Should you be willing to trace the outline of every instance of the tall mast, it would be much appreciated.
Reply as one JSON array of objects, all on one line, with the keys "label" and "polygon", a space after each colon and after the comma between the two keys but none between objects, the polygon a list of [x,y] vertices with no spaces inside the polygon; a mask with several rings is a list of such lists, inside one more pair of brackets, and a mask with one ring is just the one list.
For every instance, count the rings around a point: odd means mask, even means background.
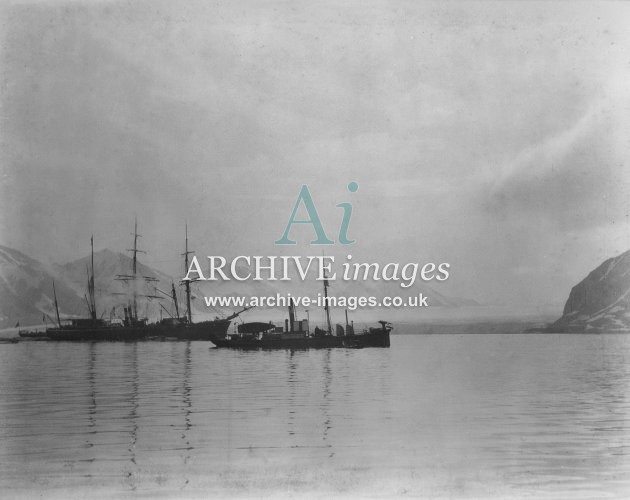
[{"label": "tall mast", "polygon": [[[131,281],[133,282],[132,301],[132,305],[128,306],[130,320],[138,321],[137,304],[138,291],[137,288],[138,273],[137,264],[137,254],[142,253],[146,254],[148,252],[138,249],[138,240],[142,235],[138,234],[137,229],[137,217],[134,221],[133,248],[125,250],[132,253],[132,275],[123,275],[125,274],[117,275],[116,279],[127,282]],[[140,276],[146,282],[154,281],[153,282],[159,281],[155,278],[150,276]],[[157,298],[157,296],[151,295],[143,295],[144,297]]]},{"label": "tall mast", "polygon": [[54,281],[53,282],[53,286],[54,302],[56,313],[56,314],[58,325],[61,329],[61,325],[59,312],[57,299]]},{"label": "tall mast", "polygon": [[178,302],[176,292],[174,285],[174,283],[172,283],[172,298],[174,305],[177,319],[180,319],[180,316]]},{"label": "tall mast", "polygon": [[[184,285],[185,285],[186,301],[186,305],[187,309],[186,314],[188,323],[191,324],[192,322],[191,299],[190,284],[190,280],[185,280]],[[185,228],[185,250],[184,254],[185,260],[185,268],[184,272],[187,273],[189,265],[188,255],[191,253],[188,249],[187,222]]]},{"label": "tall mast", "polygon": [[326,314],[327,324],[327,330],[329,335],[333,334],[332,333],[329,304],[327,299],[328,297],[328,292],[329,282],[326,274],[324,270],[324,300],[325,306],[324,306]]},{"label": "tall mast", "polygon": [[94,269],[94,261],[93,238],[93,234],[91,237],[91,272],[89,285],[88,290],[90,297],[90,302],[91,316],[92,320],[96,320],[95,290]]},{"label": "tall mast", "polygon": [[133,291],[133,307],[134,319],[137,319],[137,292],[135,282],[137,278],[137,252],[138,254],[137,243],[138,236],[137,229],[137,218],[135,218],[134,223],[134,236],[133,255],[132,274],[134,282]]},{"label": "tall mast", "polygon": [[132,305],[133,319],[137,320],[138,316],[137,311],[137,287],[136,283],[137,277],[137,253],[147,253],[143,251],[138,249],[137,242],[138,238],[142,236],[137,233],[137,217],[134,220],[134,233],[133,248],[126,250],[132,253],[132,275],[128,277],[123,276],[123,278],[133,281],[133,298]]}]

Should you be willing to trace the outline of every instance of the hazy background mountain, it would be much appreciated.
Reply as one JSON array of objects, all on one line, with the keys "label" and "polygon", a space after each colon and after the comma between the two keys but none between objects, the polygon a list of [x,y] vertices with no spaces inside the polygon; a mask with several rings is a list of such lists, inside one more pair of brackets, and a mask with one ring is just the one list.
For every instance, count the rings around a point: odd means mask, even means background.
[{"label": "hazy background mountain", "polygon": [[0,245],[0,328],[12,327],[19,321],[21,325],[36,324],[41,324],[43,316],[47,314],[49,318],[55,318],[55,314],[53,294],[53,280],[55,285],[58,302],[62,307],[63,315],[77,315],[86,310],[84,301],[59,270],[52,266],[47,266],[16,250]]},{"label": "hazy background mountain", "polygon": [[[89,256],[61,265],[45,265],[9,247],[0,247],[0,328],[12,327],[18,322],[22,325],[42,324],[44,314],[48,323],[56,320],[53,295],[53,284],[54,280],[61,319],[88,316],[85,296],[87,289],[88,271],[91,267],[91,260]],[[123,317],[122,307],[129,304],[134,292],[133,282],[126,282],[115,279],[120,275],[131,275],[132,260],[129,256],[105,249],[94,253],[94,265],[97,311],[99,316],[107,318],[111,316]],[[160,301],[167,310],[161,312],[175,314],[171,298],[171,285],[174,281],[182,300],[181,290],[176,280],[139,262],[137,268],[139,279],[135,288],[139,298],[138,314],[156,319],[160,314]],[[143,280],[143,276],[153,278],[158,281]],[[160,300],[146,296],[161,296]]]},{"label": "hazy background mountain", "polygon": [[[362,307],[349,311],[350,317],[359,322],[369,322],[384,318],[393,322],[404,319],[419,319],[432,316],[428,310],[441,317],[465,306],[475,308],[480,305],[473,299],[449,296],[441,293],[418,278],[412,286],[405,288],[400,286],[401,280],[389,281],[368,279],[349,280],[345,282],[342,278],[341,267],[337,262],[337,268],[333,263],[333,271],[336,271],[337,279],[329,281],[330,287],[328,292],[331,297],[374,297],[380,302],[385,297],[400,297],[404,300],[423,294],[429,307],[417,308],[391,307]],[[261,271],[262,282],[250,280],[244,281],[214,281],[196,282],[195,287],[205,295],[214,295],[239,297],[264,296],[285,296],[290,293],[293,297],[306,296],[316,301],[318,294],[323,294],[323,282],[316,279],[317,273],[314,262],[305,280],[301,280],[296,269],[290,270],[291,281],[268,280],[268,271]],[[286,309],[264,307],[252,312],[246,316],[258,315],[261,319],[277,321],[286,316]],[[325,318],[323,310],[315,305],[308,307],[310,320],[322,324]],[[332,308],[332,322],[345,322],[344,307]],[[251,272],[253,277],[253,267],[239,265],[238,275],[245,276]],[[300,318],[307,318],[306,308],[298,306],[297,313]],[[277,271],[276,276],[280,278],[281,272]]]},{"label": "hazy background mountain", "polygon": [[[364,280],[351,281],[331,280],[329,294],[333,296],[375,297],[380,301],[386,296],[412,297],[423,293],[429,306],[425,308],[359,308],[355,311],[349,311],[350,319],[361,325],[380,319],[386,319],[393,322],[422,324],[419,330],[425,333],[482,333],[504,328],[516,332],[549,319],[550,310],[496,307],[480,304],[472,299],[446,295],[418,279],[410,288],[401,288],[400,282]],[[85,298],[88,270],[91,266],[90,255],[62,265],[46,265],[14,249],[0,245],[0,328],[11,328],[19,321],[21,326],[41,324],[43,315],[49,323],[55,319],[52,285],[54,280],[62,319],[87,316]],[[549,331],[630,331],[630,250],[602,263],[570,291],[562,317],[549,326]],[[194,319],[199,320],[228,315],[239,307],[206,307],[204,296],[236,297],[267,296],[308,296],[314,300],[323,292],[322,282],[314,280],[314,274],[302,282],[294,271],[292,281],[199,281],[192,284],[192,303]],[[94,265],[97,308],[100,317],[123,317],[122,307],[130,303],[134,290],[133,282],[118,280],[118,276],[131,274],[133,259],[125,254],[105,249],[94,253]],[[173,277],[138,260],[137,266],[138,278],[135,285],[139,315],[153,320],[176,313],[171,297],[171,286],[175,285],[181,316],[185,310],[184,288],[180,281],[182,276]],[[281,322],[287,315],[284,307],[261,307],[246,313],[242,319]],[[301,318],[310,317],[312,324],[324,324],[324,312],[312,304],[308,309],[298,306],[297,314]],[[341,323],[345,321],[344,308],[332,308],[332,321]],[[253,269],[238,265],[238,273],[243,276]]]},{"label": "hazy background mountain", "polygon": [[[131,302],[135,291],[138,298],[138,316],[143,317],[150,317],[154,319],[160,315],[160,302],[174,317],[175,313],[171,299],[171,283],[178,284],[176,280],[160,271],[145,265],[139,260],[137,264],[137,274],[138,278],[135,282],[130,280],[126,281],[117,278],[121,276],[130,276],[132,273],[133,259],[127,255],[105,249],[94,253],[94,268],[97,311],[106,318],[111,314],[113,309],[117,309],[117,313],[121,318],[123,314],[121,308]],[[87,256],[58,267],[62,275],[77,294],[84,294],[87,288],[87,282],[88,270],[91,266],[91,257]],[[162,309],[163,315],[168,313]],[[153,297],[160,297],[159,301]]]},{"label": "hazy background mountain", "polygon": [[[43,314],[49,315],[47,321],[55,319],[52,288],[53,279],[56,287],[61,318],[88,316],[85,298],[91,257],[87,256],[65,264],[47,266],[13,249],[0,246],[0,327],[13,327],[18,320],[21,325],[41,324]],[[94,252],[94,265],[97,313],[104,318],[123,316],[122,307],[129,304],[135,291],[138,298],[138,315],[155,320],[162,315],[176,315],[171,296],[171,286],[175,285],[181,316],[185,310],[184,288],[180,281],[182,276],[173,277],[138,261],[137,266],[138,281],[120,281],[117,277],[131,274],[133,261],[128,255],[105,249]],[[440,309],[438,316],[457,313],[458,309],[479,306],[474,300],[444,295],[419,280],[410,288],[401,288],[398,282],[369,281],[331,281],[330,296],[376,297],[379,301],[385,296],[400,296],[405,298],[423,293],[430,308],[360,308],[356,311],[350,311],[350,317],[360,323],[385,318],[392,321],[433,317],[426,309]],[[322,282],[311,279],[303,282],[292,272],[293,281],[199,281],[192,284],[192,303],[194,319],[198,320],[227,315],[235,311],[238,307],[208,308],[203,295],[229,297],[274,296],[279,295],[308,296],[315,300],[322,291]],[[263,307],[246,314],[248,319],[281,321],[286,315],[286,309]],[[308,314],[313,322],[322,323],[324,316],[320,307],[310,306]],[[344,322],[343,307],[332,312],[334,322]],[[306,308],[300,307],[297,312],[300,317],[307,317]],[[249,271],[245,266],[239,266],[239,274],[244,275]]]}]

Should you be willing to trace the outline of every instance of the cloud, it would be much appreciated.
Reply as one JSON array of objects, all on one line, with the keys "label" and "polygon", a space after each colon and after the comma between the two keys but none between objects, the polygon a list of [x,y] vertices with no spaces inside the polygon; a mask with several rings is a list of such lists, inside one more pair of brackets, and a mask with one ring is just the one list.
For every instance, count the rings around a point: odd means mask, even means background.
[{"label": "cloud", "polygon": [[621,151],[616,147],[614,130],[619,127],[618,100],[599,99],[597,103],[589,107],[580,119],[567,129],[523,150],[493,178],[487,181],[486,189],[481,191],[483,208],[489,213],[500,213],[509,219],[523,220],[530,219],[532,224],[538,224],[542,218],[557,231],[583,230],[621,219],[627,213],[625,201],[630,187],[626,164],[628,151]]}]

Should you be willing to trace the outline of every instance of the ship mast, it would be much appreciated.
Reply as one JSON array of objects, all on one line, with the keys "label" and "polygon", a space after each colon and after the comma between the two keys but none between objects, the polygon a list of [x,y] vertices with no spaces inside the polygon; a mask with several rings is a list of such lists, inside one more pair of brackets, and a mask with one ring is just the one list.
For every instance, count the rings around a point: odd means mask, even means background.
[{"label": "ship mast", "polygon": [[57,320],[59,328],[61,328],[60,316],[59,313],[58,304],[55,287],[54,280],[53,282],[53,286],[54,302]]},{"label": "ship mast", "polygon": [[174,305],[176,313],[176,316],[179,321],[180,317],[178,302],[176,292],[174,285],[174,283],[172,283],[172,298]]},{"label": "ship mast", "polygon": [[132,272],[132,280],[134,281],[133,292],[133,315],[135,320],[137,320],[137,292],[135,284],[135,280],[137,279],[137,253],[141,251],[137,247],[137,240],[140,235],[137,232],[137,217],[134,222],[134,240],[133,249],[128,249],[128,251],[131,251],[133,255]]},{"label": "ship mast", "polygon": [[[136,321],[138,320],[137,307],[137,300],[138,294],[136,282],[138,278],[137,263],[137,254],[142,253],[146,254],[148,252],[138,249],[137,243],[138,239],[141,235],[137,233],[137,217],[134,223],[134,230],[133,237],[134,235],[133,248],[126,250],[132,253],[132,275],[118,275],[116,279],[123,281],[133,281],[133,286],[132,305],[128,308],[129,312],[129,316],[131,320]],[[145,282],[158,281],[157,278],[149,276],[142,276]],[[153,298],[157,298],[155,295],[143,295],[144,297]]]},{"label": "ship mast", "polygon": [[324,284],[323,282],[324,290],[324,308],[326,313],[327,325],[327,329],[328,335],[332,335],[332,331],[330,315],[330,311],[328,297],[328,292],[329,282],[325,270],[324,273]]},{"label": "ship mast", "polygon": [[91,272],[88,285],[88,290],[90,301],[90,310],[91,318],[94,322],[96,319],[95,290],[94,271],[94,261],[93,238],[93,234],[91,237]]},{"label": "ship mast", "polygon": [[[189,324],[192,324],[191,298],[190,285],[190,280],[185,280],[184,285],[185,285],[186,301],[186,317]],[[189,265],[189,261],[188,258],[189,254],[194,252],[188,250],[187,222],[185,228],[185,252],[182,254],[185,258],[185,267],[184,272],[187,273]]]}]

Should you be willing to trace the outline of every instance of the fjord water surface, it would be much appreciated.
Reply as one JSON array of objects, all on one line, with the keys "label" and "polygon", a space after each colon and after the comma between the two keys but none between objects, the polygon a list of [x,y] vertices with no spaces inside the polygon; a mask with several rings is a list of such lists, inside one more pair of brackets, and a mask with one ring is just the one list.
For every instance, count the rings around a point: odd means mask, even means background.
[{"label": "fjord water surface", "polygon": [[24,342],[0,345],[0,489],[9,496],[80,497],[205,497],[292,496],[489,498],[581,498],[626,497],[630,491],[630,364],[630,337],[621,335],[392,335],[391,348],[245,352],[215,349],[205,342],[84,343]]}]

